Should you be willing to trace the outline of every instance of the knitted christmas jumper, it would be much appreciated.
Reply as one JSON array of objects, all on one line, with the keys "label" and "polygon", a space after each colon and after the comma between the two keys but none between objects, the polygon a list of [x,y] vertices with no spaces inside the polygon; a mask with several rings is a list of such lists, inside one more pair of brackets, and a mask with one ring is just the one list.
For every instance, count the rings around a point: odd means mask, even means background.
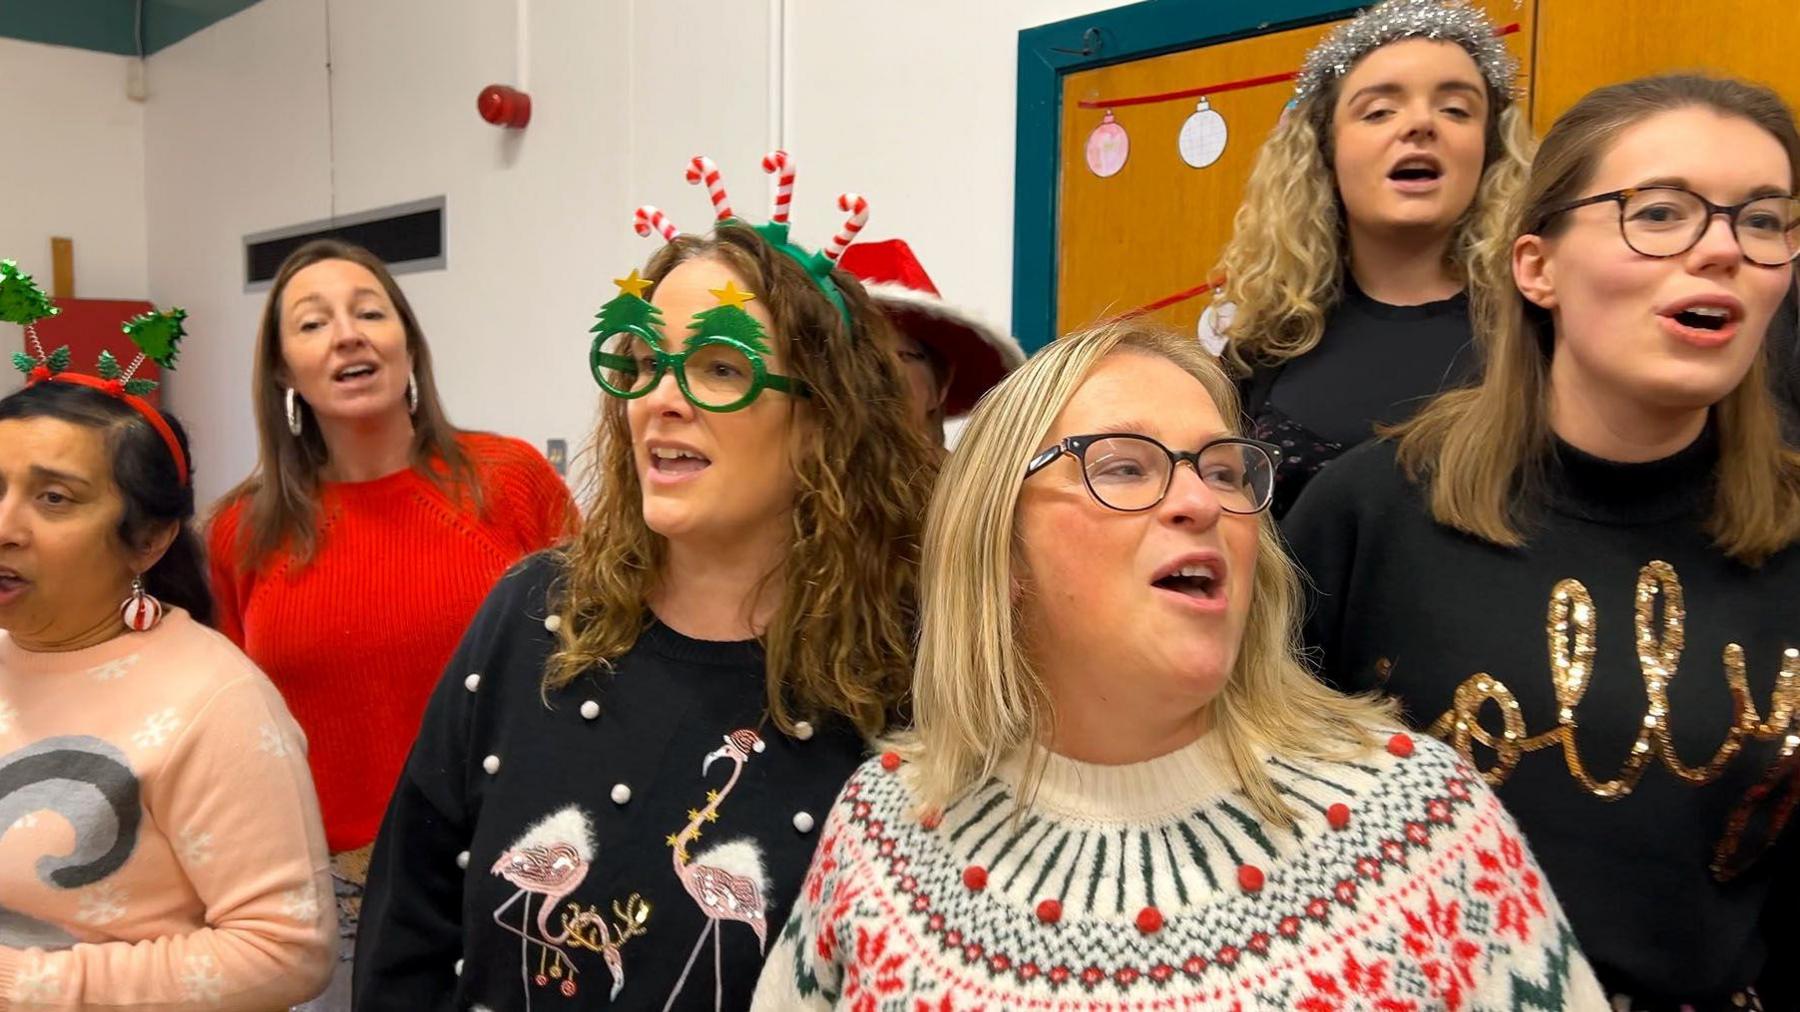
[{"label": "knitted christmas jumper", "polygon": [[1518,829],[1477,774],[1437,741],[1398,734],[1354,762],[1265,757],[1265,768],[1299,820],[1284,828],[1260,816],[1239,788],[1215,735],[1147,763],[1101,767],[1052,756],[1034,797],[1021,806],[1017,761],[937,814],[922,810],[905,765],[891,753],[862,766],[835,804],[798,902],[766,965],[753,1008],[928,1012],[982,1009],[1227,1009],[1261,1012],[1583,1009],[1604,1007],[1600,990]]}]

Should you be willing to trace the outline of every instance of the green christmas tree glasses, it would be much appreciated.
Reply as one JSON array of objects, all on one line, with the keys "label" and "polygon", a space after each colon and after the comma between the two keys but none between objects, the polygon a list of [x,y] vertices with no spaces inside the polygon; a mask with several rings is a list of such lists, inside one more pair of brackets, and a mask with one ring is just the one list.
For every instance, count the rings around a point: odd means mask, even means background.
[{"label": "green christmas tree glasses", "polygon": [[614,281],[621,293],[602,307],[590,349],[590,368],[597,383],[610,395],[624,399],[640,398],[656,388],[668,373],[673,372],[682,395],[697,408],[718,413],[737,411],[753,403],[766,387],[793,396],[809,396],[803,381],[769,372],[764,358],[772,353],[760,322],[742,307],[755,296],[729,283],[723,289],[711,290],[719,304],[692,317],[690,333],[681,350],[670,352],[663,347],[660,312],[641,296],[648,284],[635,270],[628,277]]}]

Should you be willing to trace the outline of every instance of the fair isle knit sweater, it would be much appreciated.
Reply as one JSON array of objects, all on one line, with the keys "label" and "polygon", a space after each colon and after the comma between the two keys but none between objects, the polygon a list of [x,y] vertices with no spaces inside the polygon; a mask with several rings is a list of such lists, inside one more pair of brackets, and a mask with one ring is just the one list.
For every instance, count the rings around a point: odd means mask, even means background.
[{"label": "fair isle knit sweater", "polygon": [[1351,763],[1267,758],[1267,771],[1300,818],[1291,830],[1268,823],[1248,803],[1213,737],[1147,763],[1105,768],[1052,756],[1034,800],[1020,810],[1017,762],[937,815],[923,815],[903,763],[891,753],[864,765],[846,786],[831,814],[792,917],[772,947],[752,1008],[927,1012],[984,1009],[1232,1009],[1246,1012],[1577,1010],[1604,1008],[1604,1000],[1568,924],[1513,822],[1475,772],[1435,740],[1395,735],[1386,748]]}]

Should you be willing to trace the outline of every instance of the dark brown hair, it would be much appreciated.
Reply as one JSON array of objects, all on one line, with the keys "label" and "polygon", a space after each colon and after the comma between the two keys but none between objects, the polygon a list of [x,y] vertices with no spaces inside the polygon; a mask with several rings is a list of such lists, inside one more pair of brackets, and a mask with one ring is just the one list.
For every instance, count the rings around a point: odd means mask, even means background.
[{"label": "dark brown hair", "polygon": [[[197,623],[212,625],[215,604],[206,580],[202,546],[191,525],[196,510],[192,483],[183,481],[166,443],[141,414],[120,399],[68,382],[41,382],[0,399],[0,420],[47,417],[96,431],[102,436],[110,458],[112,477],[125,505],[116,536],[129,549],[138,550],[169,524],[177,527],[176,536],[159,560],[142,575],[146,591],[168,605],[184,608]],[[192,459],[186,431],[174,414],[160,411],[187,459]]]}]

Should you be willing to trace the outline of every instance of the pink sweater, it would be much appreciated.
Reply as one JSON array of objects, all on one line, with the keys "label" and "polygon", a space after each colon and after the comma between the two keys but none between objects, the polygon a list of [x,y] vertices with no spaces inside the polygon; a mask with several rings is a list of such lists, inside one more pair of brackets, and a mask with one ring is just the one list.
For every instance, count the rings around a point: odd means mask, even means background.
[{"label": "pink sweater", "polygon": [[79,1007],[269,1009],[298,1003],[321,991],[330,975],[336,946],[336,917],[323,832],[300,733],[271,683],[228,640],[173,608],[158,628],[69,653],[29,653],[0,631],[0,1010]]}]

